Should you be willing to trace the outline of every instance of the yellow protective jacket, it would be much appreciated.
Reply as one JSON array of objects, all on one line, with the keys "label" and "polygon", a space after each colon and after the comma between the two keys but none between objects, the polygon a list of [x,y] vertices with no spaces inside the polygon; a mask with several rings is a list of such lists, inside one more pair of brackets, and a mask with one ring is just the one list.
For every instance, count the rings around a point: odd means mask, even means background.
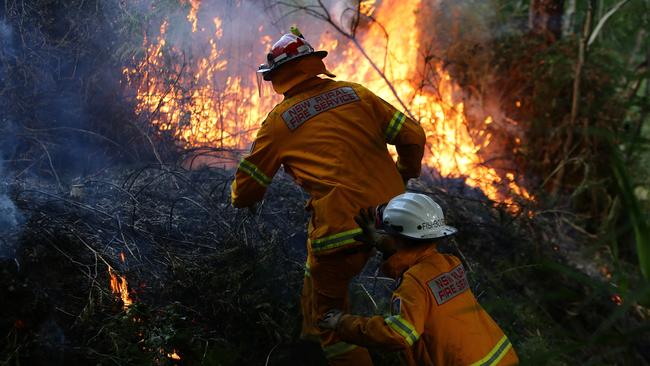
[{"label": "yellow protective jacket", "polygon": [[401,282],[393,296],[390,316],[363,317],[344,314],[336,331],[343,341],[367,347],[379,347],[390,350],[403,350],[407,365],[513,365],[519,362],[510,342],[496,323],[479,304],[469,288],[462,264],[456,257],[438,253],[434,246],[425,246],[397,252],[384,263],[384,271],[393,278],[401,278]]},{"label": "yellow protective jacket", "polygon": [[[419,177],[425,141],[424,132],[418,124],[359,84],[315,77],[301,83],[285,94],[285,99],[272,110],[260,128],[249,155],[241,160],[231,188],[233,206],[247,207],[262,199],[272,178],[282,164],[285,170],[311,196],[306,208],[312,212],[308,233],[311,253],[316,254],[330,252],[355,244],[353,237],[360,232],[353,219],[358,210],[385,202],[404,191],[403,179]],[[395,145],[398,155],[397,164],[391,159],[386,143]]]}]

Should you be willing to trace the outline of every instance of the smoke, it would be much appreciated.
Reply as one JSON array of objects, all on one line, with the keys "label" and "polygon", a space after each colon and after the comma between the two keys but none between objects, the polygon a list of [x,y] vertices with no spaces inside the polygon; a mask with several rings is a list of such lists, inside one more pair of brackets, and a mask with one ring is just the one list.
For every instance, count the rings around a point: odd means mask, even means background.
[{"label": "smoke", "polygon": [[[0,138],[0,241],[0,257],[13,256],[14,248],[14,238],[16,233],[20,231],[24,221],[23,216],[14,203],[8,196],[9,185],[8,176],[4,168],[4,161],[5,157],[3,151],[8,151],[14,144],[13,124],[8,119],[6,114],[7,108],[7,100],[0,93],[0,132],[2,135]],[[12,27],[7,23],[5,19],[0,19],[0,59],[4,60],[5,64],[12,62],[15,57],[14,40],[13,42],[14,35]],[[0,86],[3,87],[7,85],[7,68],[0,68]]]},{"label": "smoke", "polygon": [[[4,19],[0,19],[0,60],[8,60],[5,63],[16,55],[14,53],[13,42],[13,32],[11,27],[6,22]],[[6,84],[6,76],[7,70],[0,67],[0,84],[3,88]],[[0,119],[1,121],[5,110],[6,110],[4,100],[5,99],[0,97]]]},{"label": "smoke", "polygon": [[[65,1],[55,0],[46,6],[42,4],[31,7],[19,7],[0,18],[0,131],[4,132],[10,119],[19,132],[19,139],[0,135],[0,151],[7,161],[4,168],[10,171],[25,171],[24,176],[37,176],[54,179],[56,169],[61,178],[74,175],[91,173],[105,167],[114,159],[121,158],[139,147],[130,134],[130,106],[122,101],[120,61],[114,56],[122,43],[117,40],[122,28],[115,26],[122,21],[118,1],[108,1],[95,4],[81,2],[79,6],[64,6]],[[131,145],[123,149],[117,148],[114,142],[130,141]]]},{"label": "smoke", "polygon": [[4,57],[9,57],[14,56],[13,47],[13,33],[12,28],[8,25],[5,19],[0,19],[0,55]]},{"label": "smoke", "polygon": [[[0,233],[13,230],[18,226],[21,216],[18,210],[13,202],[7,197],[6,192],[6,183],[3,182],[3,187],[0,186]],[[2,172],[0,169],[0,175]]]},{"label": "smoke", "polygon": [[12,257],[14,253],[14,249],[15,242],[13,238],[21,231],[24,221],[24,217],[14,203],[8,196],[8,189],[9,183],[3,165],[3,161],[0,160],[0,244],[0,257]]},{"label": "smoke", "polygon": [[351,34],[353,25],[356,21],[358,15],[357,6],[354,1],[348,0],[336,0],[331,2],[327,7],[328,11],[333,23],[337,25],[347,32]]}]

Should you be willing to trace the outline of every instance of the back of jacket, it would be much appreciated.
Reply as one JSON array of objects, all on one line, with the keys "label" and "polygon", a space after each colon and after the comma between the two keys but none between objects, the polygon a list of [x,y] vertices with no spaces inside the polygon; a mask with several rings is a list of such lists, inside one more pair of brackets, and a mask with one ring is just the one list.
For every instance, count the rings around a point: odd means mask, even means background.
[{"label": "back of jacket", "polygon": [[[487,312],[480,306],[470,289],[463,266],[457,257],[436,253],[426,257],[405,273],[404,289],[395,294],[399,296],[405,291],[413,293],[412,286],[417,286],[419,291],[425,291],[428,295],[425,302],[415,307],[406,305],[404,311],[422,319],[420,332],[423,340],[412,350],[416,359],[429,360],[432,365],[510,365],[519,362],[508,339],[500,328]],[[410,316],[405,314],[406,319]]]},{"label": "back of jacket", "polygon": [[[261,199],[272,177],[281,165],[311,196],[307,206],[312,212],[309,234],[311,250],[316,254],[333,251],[354,244],[353,236],[360,232],[352,219],[359,209],[385,202],[404,191],[403,178],[419,177],[425,137],[421,127],[396,109],[362,86],[353,83],[316,78],[300,85],[296,93],[289,96],[270,113],[259,131],[250,154],[242,160],[232,187],[233,203],[237,206],[247,206]],[[399,156],[397,166],[387,150],[387,143],[396,145]]]},{"label": "back of jacket", "polygon": [[367,317],[348,315],[343,316],[337,330],[342,339],[347,342],[368,347],[381,347],[388,350],[402,350],[408,365],[460,365],[502,366],[518,364],[518,358],[510,342],[501,329],[476,300],[469,287],[463,266],[458,258],[438,253],[433,246],[403,251],[399,251],[384,263],[384,271],[391,277],[401,276],[400,283],[392,298],[391,315],[386,317],[379,316]]}]

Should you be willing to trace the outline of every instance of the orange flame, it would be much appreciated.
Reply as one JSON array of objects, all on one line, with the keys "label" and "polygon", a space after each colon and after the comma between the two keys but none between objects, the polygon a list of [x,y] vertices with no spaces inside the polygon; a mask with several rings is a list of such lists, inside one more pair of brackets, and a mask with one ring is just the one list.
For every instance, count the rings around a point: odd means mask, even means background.
[{"label": "orange flame", "polygon": [[[481,156],[481,151],[492,144],[492,136],[485,128],[494,122],[491,116],[485,117],[483,129],[479,130],[476,136],[472,136],[466,115],[464,103],[458,100],[462,92],[453,82],[449,74],[439,65],[433,65],[432,85],[423,87],[412,81],[418,78],[419,52],[417,15],[420,4],[419,0],[409,1],[384,1],[374,15],[377,22],[372,22],[360,45],[372,60],[387,60],[382,66],[387,78],[391,81],[401,100],[410,100],[409,109],[415,118],[420,122],[426,133],[429,150],[423,162],[434,169],[443,177],[464,178],[466,184],[472,187],[480,188],[489,199],[507,204],[513,204],[512,194],[528,200],[533,198],[525,189],[516,183],[514,173],[509,172],[502,176],[494,169],[485,164],[485,160]],[[387,86],[384,80],[376,76],[376,72],[370,63],[350,46],[337,51],[345,57],[332,71],[340,77],[362,83],[386,100],[397,106],[399,102],[394,94]],[[324,38],[319,47],[326,49],[336,49],[339,45],[336,40]],[[383,52],[387,49],[397,57],[386,57]],[[504,186],[510,191],[504,193]],[[393,15],[399,13],[399,18]]]},{"label": "orange flame", "polygon": [[[535,199],[526,189],[518,184],[515,173],[499,171],[490,165],[483,156],[498,150],[500,144],[493,144],[493,135],[490,131],[497,123],[491,115],[485,115],[481,126],[472,126],[466,115],[466,106],[462,99],[463,93],[440,64],[429,62],[424,68],[420,48],[420,31],[418,21],[421,0],[385,0],[377,4],[376,0],[362,0],[359,8],[362,15],[374,19],[363,26],[357,34],[359,45],[369,58],[364,56],[354,44],[327,32],[322,35],[318,48],[330,50],[329,64],[341,79],[362,83],[379,96],[398,107],[406,107],[411,115],[419,121],[426,133],[428,150],[423,163],[434,169],[443,177],[460,178],[469,186],[481,189],[490,200],[513,205],[515,196],[528,201]],[[193,49],[181,50],[178,46],[167,44],[166,38],[169,25],[167,21],[162,23],[159,34],[154,41],[144,40],[146,55],[135,68],[125,68],[124,73],[130,85],[136,88],[137,113],[144,114],[161,132],[170,134],[186,147],[208,146],[226,148],[244,149],[252,142],[260,122],[278,101],[278,97],[260,98],[252,70],[240,71],[231,64],[236,62],[222,46],[223,29],[221,17],[214,18],[210,30],[198,29],[200,0],[180,0],[191,7],[187,20],[191,24]],[[268,49],[274,37],[264,33],[264,26],[253,24],[253,32],[257,31],[259,38],[257,47]],[[378,67],[394,88],[394,93],[377,71]],[[207,37],[205,50],[196,49],[196,45],[204,44]],[[516,143],[517,147],[521,142],[517,136]],[[377,64],[372,66],[368,58]]]},{"label": "orange flame", "polygon": [[[168,44],[166,40],[169,23],[165,20],[161,25],[155,42],[145,38],[146,57],[133,68],[125,68],[123,72],[129,84],[136,87],[136,113],[149,116],[150,121],[161,131],[169,133],[186,147],[207,146],[226,148],[244,149],[251,143],[264,115],[275,103],[273,98],[266,101],[261,100],[254,85],[255,76],[232,75],[229,69],[229,62],[224,56],[224,51],[220,44],[223,34],[221,17],[214,17],[211,30],[202,29],[191,34],[193,49],[181,49],[175,45]],[[192,9],[188,18],[194,28],[199,1],[192,1]],[[199,48],[206,36],[208,45],[205,49]],[[185,63],[174,63],[175,58],[185,59]]]},{"label": "orange flame", "polygon": [[181,360],[181,358],[180,356],[175,349],[171,351],[173,352],[172,353],[168,353],[167,356],[169,358],[175,360]]},{"label": "orange flame", "polygon": [[192,32],[196,32],[198,29],[198,13],[200,5],[200,0],[184,0],[185,3],[189,2],[191,7],[191,9],[188,15],[187,14],[187,19],[192,25]]},{"label": "orange flame", "polygon": [[108,267],[110,278],[110,284],[111,290],[114,294],[119,295],[123,303],[123,306],[125,310],[134,303],[130,296],[127,281],[125,277],[120,275],[116,275],[111,267]]}]

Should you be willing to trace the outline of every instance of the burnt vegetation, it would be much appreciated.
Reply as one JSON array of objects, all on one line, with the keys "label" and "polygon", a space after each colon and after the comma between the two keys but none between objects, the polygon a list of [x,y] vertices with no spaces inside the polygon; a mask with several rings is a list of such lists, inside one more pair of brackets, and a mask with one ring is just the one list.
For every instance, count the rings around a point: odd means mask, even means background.
[{"label": "burnt vegetation", "polygon": [[[255,214],[228,205],[233,169],[210,168],[188,169],[205,154],[225,153],[213,146],[192,150],[178,145],[169,131],[158,131],[150,122],[151,115],[136,115],[133,94],[125,85],[122,70],[145,52],[142,48],[144,29],[168,13],[189,9],[189,2],[143,1],[132,7],[121,1],[5,0],[0,6],[0,365],[293,365],[325,365],[318,346],[299,339],[301,321],[299,300],[304,268],[307,214],[304,209],[305,194],[281,171]],[[431,195],[442,204],[448,219],[461,232],[447,250],[465,261],[475,296],[507,333],[524,364],[556,365],[595,364],[650,364],[650,270],[648,114],[650,110],[650,3],[646,1],[491,1],[444,2],[436,7],[424,1],[419,22],[438,20],[422,26],[422,64],[440,63],[472,100],[493,101],[523,129],[522,143],[516,146],[498,126],[489,131],[502,136],[520,175],[524,175],[535,201],[514,199],[513,204],[496,203],[458,179],[445,179],[427,168],[408,188]],[[384,314],[393,282],[377,273],[378,261],[373,260],[350,288],[355,313]],[[322,2],[306,9],[301,2],[262,1],[259,9],[276,15],[301,14],[327,22]],[[339,29],[357,48],[356,33],[377,20],[358,12],[351,32]],[[111,274],[119,281],[127,280],[130,306],[111,287]],[[397,365],[395,355],[372,349],[376,365]],[[423,67],[421,86],[436,85],[434,68]],[[223,162],[243,152],[230,149]]]}]

